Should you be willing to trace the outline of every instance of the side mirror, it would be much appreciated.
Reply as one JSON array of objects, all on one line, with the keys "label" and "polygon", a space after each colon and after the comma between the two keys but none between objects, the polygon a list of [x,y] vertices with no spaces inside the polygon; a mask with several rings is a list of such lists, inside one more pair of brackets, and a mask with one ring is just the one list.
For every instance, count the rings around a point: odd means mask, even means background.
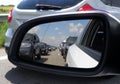
[{"label": "side mirror", "polygon": [[[119,51],[120,49],[120,29],[118,28],[120,24],[117,19],[110,15],[111,14],[106,14],[98,12],[88,12],[84,13],[74,13],[58,14],[40,17],[35,18],[28,21],[21,25],[16,31],[14,35],[11,43],[9,55],[8,57],[11,62],[16,65],[22,67],[39,71],[65,75],[74,76],[93,76],[106,75],[104,74],[110,75],[110,69],[113,70],[113,65],[116,70],[118,68],[114,66],[115,65],[120,61],[118,61],[118,57],[115,55],[120,55]],[[112,64],[113,60],[114,58],[114,64],[113,62]],[[109,70],[106,69],[110,68]]]}]

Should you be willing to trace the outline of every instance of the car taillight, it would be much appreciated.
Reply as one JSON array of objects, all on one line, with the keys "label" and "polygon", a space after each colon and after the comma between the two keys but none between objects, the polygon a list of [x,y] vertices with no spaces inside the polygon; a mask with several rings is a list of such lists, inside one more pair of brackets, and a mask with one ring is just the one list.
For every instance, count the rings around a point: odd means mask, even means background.
[{"label": "car taillight", "polygon": [[12,20],[12,13],[13,9],[11,9],[9,14],[8,17],[8,22],[10,23]]},{"label": "car taillight", "polygon": [[88,4],[83,5],[80,9],[76,10],[78,11],[86,11],[97,10],[95,9]]}]

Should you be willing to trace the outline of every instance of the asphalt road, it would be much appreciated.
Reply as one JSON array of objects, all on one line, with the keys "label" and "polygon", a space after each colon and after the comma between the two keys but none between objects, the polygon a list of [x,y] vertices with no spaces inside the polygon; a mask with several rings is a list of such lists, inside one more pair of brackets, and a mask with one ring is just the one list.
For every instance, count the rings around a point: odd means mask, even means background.
[{"label": "asphalt road", "polygon": [[46,73],[38,72],[30,70],[22,69],[23,68],[18,68],[9,62],[7,58],[6,59],[6,55],[2,52],[3,53],[2,56],[0,51],[0,84],[120,84],[120,76],[116,76],[111,78],[101,77],[95,78],[97,77],[92,78],[88,78],[76,77],[71,77],[56,75]]},{"label": "asphalt road", "polygon": [[65,63],[66,65],[64,58],[63,60],[63,56],[61,56],[61,54],[59,50],[57,48],[55,51],[51,51],[47,54],[49,55],[43,55],[40,57],[44,60],[44,64],[47,64],[59,66],[65,66]]}]

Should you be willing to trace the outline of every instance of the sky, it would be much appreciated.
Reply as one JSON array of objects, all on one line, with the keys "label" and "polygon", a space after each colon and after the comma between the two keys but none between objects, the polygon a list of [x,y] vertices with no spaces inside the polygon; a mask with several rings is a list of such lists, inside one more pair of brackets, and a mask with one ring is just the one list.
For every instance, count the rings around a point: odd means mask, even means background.
[{"label": "sky", "polygon": [[73,20],[69,21],[64,21],[58,22],[48,23],[40,25],[38,25],[32,28],[29,32],[30,34],[30,32],[32,33],[36,33],[40,39],[41,42],[44,42],[50,45],[58,46],[61,42],[65,41],[67,38],[71,36],[74,37],[74,36],[77,37],[83,33],[80,33],[84,30],[82,29],[85,28],[85,27],[88,22],[88,20]]},{"label": "sky", "polygon": [[18,3],[18,2],[22,0],[0,0],[0,5],[10,5],[8,4],[12,5],[10,4],[14,5]]}]

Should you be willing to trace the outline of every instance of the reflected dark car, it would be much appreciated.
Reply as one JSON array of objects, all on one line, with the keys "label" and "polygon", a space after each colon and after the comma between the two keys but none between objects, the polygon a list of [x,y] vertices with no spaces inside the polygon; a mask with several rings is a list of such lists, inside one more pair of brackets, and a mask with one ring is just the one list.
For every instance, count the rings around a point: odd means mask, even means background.
[{"label": "reflected dark car", "polygon": [[40,51],[42,55],[47,55],[49,51],[48,45],[46,43],[42,42],[41,42],[39,46],[40,46]]},{"label": "reflected dark car", "polygon": [[24,38],[21,44],[19,56],[20,56],[20,58],[28,60],[39,60],[41,58],[39,44],[40,43],[39,38],[36,34],[27,33]]},{"label": "reflected dark car", "polygon": [[51,47],[52,51],[54,51],[58,48],[54,46],[53,46]]},{"label": "reflected dark car", "polygon": [[52,49],[51,45],[48,45],[48,51],[52,51]]},{"label": "reflected dark car", "polygon": [[49,51],[55,51],[57,48],[58,47],[52,46],[49,45],[48,48]]},{"label": "reflected dark car", "polygon": [[65,52],[67,47],[66,44],[67,46],[66,42],[62,42],[60,45],[60,48],[61,54],[64,58],[66,52]]},{"label": "reflected dark car", "polygon": [[65,60],[67,55],[68,49],[69,47],[76,42],[77,38],[78,37],[75,37],[71,36],[67,38],[66,41],[61,43],[61,55],[62,55]]}]

